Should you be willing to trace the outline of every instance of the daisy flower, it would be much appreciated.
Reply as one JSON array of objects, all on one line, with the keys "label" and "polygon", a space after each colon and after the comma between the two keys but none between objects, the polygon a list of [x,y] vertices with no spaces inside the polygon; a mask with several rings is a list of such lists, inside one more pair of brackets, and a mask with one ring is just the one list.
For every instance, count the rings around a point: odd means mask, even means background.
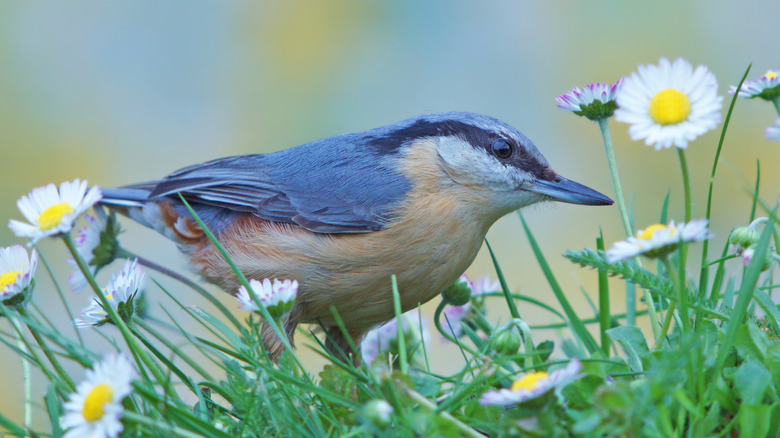
[{"label": "daisy flower", "polygon": [[[773,101],[780,97],[780,69],[767,71],[763,76],[755,80],[743,82],[742,86],[738,94],[739,97],[748,98],[752,99],[758,97],[769,101]],[[736,91],[736,86],[731,86],[729,92],[732,96]]]},{"label": "daisy flower", "polygon": [[0,302],[7,305],[17,305],[24,301],[24,291],[31,289],[38,259],[37,251],[34,248],[29,258],[27,252],[21,245],[15,245],[10,247],[0,248]]},{"label": "daisy flower", "polygon": [[615,111],[616,105],[615,101],[623,79],[614,84],[600,83],[589,84],[585,88],[581,89],[575,86],[572,89],[557,97],[558,107],[573,112],[577,115],[582,116],[594,121],[611,117]]},{"label": "daisy flower", "polygon": [[515,380],[510,389],[491,390],[484,393],[480,399],[481,405],[491,405],[506,406],[521,403],[538,398],[554,390],[558,390],[581,377],[580,372],[582,368],[580,361],[575,358],[570,361],[565,367],[556,369],[550,373],[543,371],[536,371],[524,374],[519,379]]},{"label": "daisy flower", "polygon": [[776,120],[774,125],[767,127],[765,131],[765,135],[768,140],[773,141],[780,142],[780,116]]},{"label": "daisy flower", "polygon": [[[371,364],[381,353],[398,353],[398,318],[395,318],[390,321],[368,332],[361,343],[360,347],[362,356],[366,363]],[[422,319],[422,327],[420,324],[420,318],[417,309],[414,309],[401,315],[402,326],[406,343],[407,349],[411,350],[423,343],[429,346],[430,336],[425,318]]]},{"label": "daisy flower", "polygon": [[632,73],[630,77],[625,78],[617,97],[616,120],[630,124],[629,133],[633,140],[644,139],[646,145],[654,145],[655,149],[668,148],[672,146],[685,149],[688,143],[700,135],[716,127],[721,119],[720,111],[722,104],[722,97],[717,95],[717,82],[715,77],[705,66],[699,66],[694,70],[689,62],[679,58],[672,63],[665,58],[661,58],[658,65],[639,66],[638,73]]},{"label": "daisy flower", "polygon": [[9,221],[9,227],[17,236],[30,238],[33,244],[44,237],[70,232],[73,227],[76,218],[101,199],[101,193],[98,187],[87,188],[87,182],[77,179],[72,182],[64,182],[60,185],[59,189],[53,184],[33,189],[29,194],[22,197],[16,204],[29,223],[13,220]]},{"label": "daisy flower", "polygon": [[70,395],[69,399],[64,405],[64,413],[60,420],[61,427],[67,430],[63,438],[92,438],[117,437],[123,429],[121,418],[123,414],[122,400],[132,392],[131,384],[137,375],[130,361],[123,355],[115,353],[110,353],[91,370],[87,371],[85,380],[78,385],[76,392]]},{"label": "daisy flower", "polygon": [[[267,278],[260,281],[253,279],[249,282],[252,289],[254,291],[261,303],[273,317],[280,317],[286,313],[292,308],[297,294],[298,286],[297,280],[286,279],[282,281],[274,278],[273,283]],[[240,286],[238,292],[235,297],[240,303],[239,308],[251,312],[257,312],[259,309],[249,293],[244,286]]]},{"label": "daisy flower", "polygon": [[637,232],[635,237],[630,237],[625,241],[616,242],[606,253],[608,262],[612,263],[628,259],[641,254],[650,257],[657,257],[665,255],[675,250],[679,243],[684,242],[702,241],[712,237],[707,227],[709,221],[702,219],[676,225],[673,220],[667,225],[655,224]]},{"label": "daisy flower", "polygon": [[[138,266],[137,259],[126,261],[122,269],[112,276],[104,292],[109,303],[119,314],[125,322],[138,311],[135,301],[135,297],[142,290],[145,276],[143,269]],[[99,299],[95,297],[87,308],[83,309],[81,318],[75,320],[76,326],[82,328],[102,325],[110,321],[108,313],[102,305]]]}]

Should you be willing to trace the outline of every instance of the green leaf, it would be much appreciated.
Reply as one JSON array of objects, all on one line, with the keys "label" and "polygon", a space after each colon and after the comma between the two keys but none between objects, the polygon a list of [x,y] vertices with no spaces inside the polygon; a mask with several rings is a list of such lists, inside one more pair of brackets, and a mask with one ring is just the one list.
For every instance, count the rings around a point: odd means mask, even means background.
[{"label": "green leaf", "polygon": [[0,413],[0,427],[1,427],[7,430],[7,432],[0,431],[0,433],[18,437],[23,438],[28,435],[22,427],[17,425],[7,418]]},{"label": "green leaf", "polygon": [[606,271],[609,275],[618,276],[643,288],[668,296],[673,294],[673,286],[671,282],[668,278],[658,276],[630,261],[624,261],[613,263],[608,263],[604,252],[587,248],[579,251],[567,250],[563,255],[573,262],[585,266]]},{"label": "green leaf", "polygon": [[734,345],[737,349],[740,356],[746,359],[750,358],[754,358],[760,361],[764,360],[767,349],[771,345],[767,335],[752,322],[742,325],[737,329],[734,341]]},{"label": "green leaf", "polygon": [[754,438],[763,438],[768,436],[772,419],[772,415],[773,405],[752,405],[743,403],[740,407],[738,416],[740,428],[739,436]]},{"label": "green leaf", "polygon": [[775,333],[780,333],[780,310],[778,310],[777,304],[770,298],[768,294],[761,290],[758,289],[754,291],[754,299],[766,314],[766,318],[770,323]]},{"label": "green leaf", "polygon": [[615,343],[619,345],[626,355],[627,362],[631,370],[635,372],[643,372],[642,359],[648,353],[649,349],[643,333],[637,326],[620,326],[607,330],[607,334]]},{"label": "green leaf", "polygon": [[55,438],[61,437],[63,432],[59,424],[59,419],[61,415],[61,405],[54,384],[50,385],[45,396],[46,409],[52,429],[52,433]]},{"label": "green leaf", "polygon": [[772,382],[772,378],[769,372],[761,363],[755,360],[749,360],[741,365],[735,372],[734,381],[735,389],[743,403],[750,404],[760,404],[769,386]]}]

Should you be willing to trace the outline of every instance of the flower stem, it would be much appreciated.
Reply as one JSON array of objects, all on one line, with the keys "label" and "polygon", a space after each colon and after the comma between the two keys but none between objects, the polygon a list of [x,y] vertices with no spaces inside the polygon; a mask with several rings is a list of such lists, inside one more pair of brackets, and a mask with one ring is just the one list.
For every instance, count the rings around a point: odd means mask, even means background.
[{"label": "flower stem", "polygon": [[[26,324],[31,334],[40,347],[46,357],[53,367],[59,378],[63,380],[67,387],[72,391],[76,389],[75,382],[70,377],[59,362],[44,340],[35,328],[28,322]],[[21,316],[28,320],[31,320],[29,314],[23,306],[18,306],[17,311]]]},{"label": "flower stem", "polygon": [[620,181],[610,134],[606,117],[598,120],[599,127],[601,132],[606,154],[607,163],[609,168],[616,200],[626,236],[630,238],[633,234],[628,215]]},{"label": "flower stem", "polygon": [[667,312],[661,327],[660,332],[660,336],[656,340],[653,350],[657,351],[661,349],[666,338],[675,310],[677,304],[676,300],[670,300],[670,303],[667,309]]},{"label": "flower stem", "polygon": [[660,259],[667,271],[667,273],[672,280],[678,298],[680,309],[680,316],[683,333],[688,332],[689,326],[688,299],[687,292],[681,283],[677,272],[669,259],[668,255],[664,255]]},{"label": "flower stem", "polygon": [[82,256],[77,251],[71,235],[64,232],[61,236],[65,244],[91,287],[96,295],[99,301],[108,314],[111,320],[119,330],[122,336],[129,348],[140,371],[146,366],[154,375],[160,385],[162,385],[168,395],[176,397],[176,393],[170,385],[165,375],[161,373],[156,365],[137,342],[127,325],[118,314],[117,310],[110,304],[103,291],[99,286]]},{"label": "flower stem", "polygon": [[772,101],[774,106],[778,114],[779,117],[780,115],[780,96],[778,96],[773,99]]},{"label": "flower stem", "polygon": [[685,201],[684,208],[684,219],[687,224],[691,219],[691,204],[692,206],[691,193],[690,180],[686,156],[685,155],[685,149],[681,148],[676,148],[677,150],[681,168],[684,190]]},{"label": "flower stem", "polygon": [[[449,412],[442,411],[438,413],[441,419],[442,419],[460,431],[461,436],[478,438],[484,436],[472,428],[453,417]],[[430,411],[437,411],[438,406],[432,401],[410,388],[406,388],[405,391],[410,398],[421,406]]]},{"label": "flower stem", "polygon": [[[24,392],[25,396],[24,407],[24,424],[26,430],[31,430],[32,422],[32,380],[31,366],[28,360],[24,357],[22,357],[22,363],[24,383]],[[22,330],[15,318],[8,318],[14,326],[17,340],[17,345],[20,350],[25,353],[28,353],[28,349],[22,337]]]}]

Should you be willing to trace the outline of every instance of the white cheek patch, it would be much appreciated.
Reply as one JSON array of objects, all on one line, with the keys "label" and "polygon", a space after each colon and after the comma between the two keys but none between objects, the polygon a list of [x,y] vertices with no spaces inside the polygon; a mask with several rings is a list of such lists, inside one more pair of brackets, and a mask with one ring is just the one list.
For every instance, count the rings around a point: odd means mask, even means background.
[{"label": "white cheek patch", "polygon": [[496,190],[515,190],[522,182],[530,179],[525,173],[514,167],[505,165],[482,149],[476,148],[457,136],[439,138],[436,145],[438,153],[443,162],[443,168],[455,182],[464,185],[473,185],[484,186]]}]

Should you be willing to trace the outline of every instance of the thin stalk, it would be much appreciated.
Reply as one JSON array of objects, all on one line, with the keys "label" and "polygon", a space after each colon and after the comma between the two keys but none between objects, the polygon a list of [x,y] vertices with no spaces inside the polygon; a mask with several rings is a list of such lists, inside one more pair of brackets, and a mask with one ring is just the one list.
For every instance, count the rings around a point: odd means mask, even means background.
[{"label": "thin stalk", "polygon": [[633,235],[627,211],[620,181],[610,134],[608,126],[608,119],[604,118],[598,120],[599,127],[601,132],[606,154],[607,163],[609,168],[616,200],[626,236],[629,237]]},{"label": "thin stalk", "polygon": [[[59,378],[62,379],[71,391],[76,389],[75,383],[66,372],[37,330],[28,323],[27,325],[28,329],[48,360],[52,365]],[[17,312],[26,319],[30,319],[30,317],[26,310],[23,306],[17,306]]]},{"label": "thin stalk", "polygon": [[170,385],[166,384],[167,380],[166,376],[160,372],[158,367],[145,352],[136,341],[133,335],[125,323],[118,314],[116,309],[111,306],[104,292],[98,285],[88,266],[77,250],[70,234],[64,233],[61,236],[68,249],[85,277],[112,321],[119,330],[140,370],[145,365],[154,375],[159,384],[163,386],[167,394],[176,397],[176,393]]},{"label": "thin stalk", "polygon": [[[22,362],[24,385],[24,392],[25,396],[24,403],[24,420],[25,430],[31,430],[32,424],[32,379],[31,366],[28,360],[23,355]],[[22,329],[18,322],[15,318],[8,318],[15,328],[16,339],[18,348],[25,353],[30,353],[22,336]]]},{"label": "thin stalk", "polygon": [[[483,438],[483,435],[467,425],[458,420],[447,412],[443,411],[438,414],[441,418],[459,430],[464,437]],[[409,388],[408,387],[405,391],[407,395],[421,406],[431,411],[436,411],[437,407],[435,403],[417,392]]]},{"label": "thin stalk", "polygon": [[669,328],[675,312],[676,304],[677,304],[676,300],[670,300],[670,303],[667,309],[665,317],[660,331],[660,335],[653,349],[655,352],[661,349],[668,333]]},{"label": "thin stalk", "polygon": [[654,338],[657,342],[659,338],[660,334],[660,330],[658,318],[653,297],[649,290],[643,288],[642,290],[646,304],[648,308],[648,313]]},{"label": "thin stalk", "polygon": [[397,340],[399,352],[399,356],[400,370],[403,375],[408,375],[408,365],[402,316],[401,305],[396,275],[391,276],[395,315],[397,323]]},{"label": "thin stalk", "polygon": [[121,248],[118,251],[118,257],[130,259],[134,258],[138,260],[138,263],[149,268],[159,272],[180,282],[186,285],[211,302],[216,307],[237,327],[241,327],[240,323],[226,307],[215,297],[204,288],[188,278],[176,272],[156,263],[128,251]]},{"label": "thin stalk", "polygon": [[132,412],[124,411],[123,417],[136,423],[145,425],[162,434],[165,433],[169,433],[175,436],[185,438],[200,438],[203,436],[197,433],[191,432],[169,424],[165,422],[156,421],[147,417],[147,416]]},{"label": "thin stalk", "polygon": [[690,179],[687,161],[684,148],[677,148],[678,155],[680,163],[684,188],[685,202],[685,212],[684,214],[685,222],[691,221],[691,203],[692,205],[691,196]]},{"label": "thin stalk", "polygon": [[[49,265],[39,249],[36,244],[35,247],[38,253],[40,259],[44,265],[49,275],[49,277],[52,281],[65,308],[68,315],[69,321],[73,321],[74,317],[72,312],[65,298],[61,288],[54,275]],[[74,331],[80,343],[83,347],[84,343],[78,328],[74,326]]]},{"label": "thin stalk", "polygon": [[672,280],[674,288],[677,293],[677,300],[679,301],[681,325],[684,333],[688,332],[690,324],[688,300],[687,292],[681,283],[676,270],[669,259],[668,255],[664,255],[660,259],[666,269],[668,274]]},{"label": "thin stalk", "polygon": [[[605,357],[610,357],[610,341],[607,332],[611,324],[611,317],[610,302],[608,282],[608,276],[606,270],[600,269],[598,273],[599,301],[598,314],[599,321],[600,335],[602,350]],[[597,250],[601,251],[605,251],[603,236],[601,232],[596,241]]]},{"label": "thin stalk", "polygon": [[779,117],[780,115],[780,96],[777,96],[776,98],[772,100],[772,102],[778,114]]}]

